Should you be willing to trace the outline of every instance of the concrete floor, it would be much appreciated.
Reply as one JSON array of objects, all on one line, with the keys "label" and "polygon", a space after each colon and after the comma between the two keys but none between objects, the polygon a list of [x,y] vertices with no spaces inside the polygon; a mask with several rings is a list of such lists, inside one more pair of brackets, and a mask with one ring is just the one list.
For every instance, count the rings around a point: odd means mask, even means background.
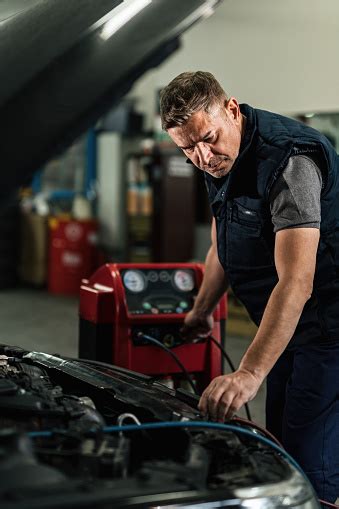
[{"label": "concrete floor", "polygon": [[[10,344],[37,351],[43,351],[47,353],[57,353],[68,356],[77,356],[78,342],[78,299],[74,297],[68,297],[56,296],[49,294],[45,291],[19,288],[0,292],[0,343]],[[227,337],[226,343],[227,351],[233,362],[237,366],[251,339],[240,337]],[[253,420],[259,424],[264,425],[264,411],[265,387],[261,387],[256,397],[249,405]],[[242,409],[237,415],[241,416],[247,416]]]}]

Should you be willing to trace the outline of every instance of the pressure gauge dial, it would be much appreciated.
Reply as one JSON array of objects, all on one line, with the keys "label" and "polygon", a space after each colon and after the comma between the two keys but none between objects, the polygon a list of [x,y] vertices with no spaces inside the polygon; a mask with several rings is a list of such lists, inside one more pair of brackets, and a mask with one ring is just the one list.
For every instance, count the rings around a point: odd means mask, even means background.
[{"label": "pressure gauge dial", "polygon": [[146,286],[146,280],[142,272],[141,272],[137,270],[129,270],[124,273],[123,277],[123,281],[126,288],[130,291],[134,293],[139,293],[145,290]]},{"label": "pressure gauge dial", "polygon": [[193,290],[194,286],[194,280],[193,275],[192,273],[185,270],[176,270],[174,274],[174,278],[173,279],[175,287],[180,291],[184,292],[188,292]]}]

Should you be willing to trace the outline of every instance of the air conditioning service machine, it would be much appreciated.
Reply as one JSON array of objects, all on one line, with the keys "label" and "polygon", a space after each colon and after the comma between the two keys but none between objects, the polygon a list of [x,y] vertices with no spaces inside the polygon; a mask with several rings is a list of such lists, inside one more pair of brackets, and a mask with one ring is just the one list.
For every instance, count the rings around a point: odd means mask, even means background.
[{"label": "air conditioning service machine", "polygon": [[[159,263],[157,264],[106,264],[99,269],[88,280],[84,280],[80,290],[80,318],[79,357],[106,362],[164,380],[170,380],[174,387],[185,387],[185,378],[178,364],[166,350],[151,342],[151,337],[173,352],[194,381],[198,390],[202,391],[214,377],[222,374],[222,362],[220,350],[212,341],[204,340],[186,344],[181,337],[180,332],[186,314],[193,306],[194,300],[202,282],[204,265],[195,263]],[[214,312],[214,325],[212,336],[224,347],[226,314],[226,295],[220,301]]]}]

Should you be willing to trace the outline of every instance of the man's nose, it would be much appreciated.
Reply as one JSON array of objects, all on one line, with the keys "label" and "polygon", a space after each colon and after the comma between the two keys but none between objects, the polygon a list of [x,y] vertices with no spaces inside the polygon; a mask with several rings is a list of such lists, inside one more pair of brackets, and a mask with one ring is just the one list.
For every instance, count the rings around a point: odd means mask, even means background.
[{"label": "man's nose", "polygon": [[198,153],[199,161],[201,167],[208,166],[210,160],[212,156],[212,154],[210,148],[206,144],[201,142],[196,145],[197,153]]}]

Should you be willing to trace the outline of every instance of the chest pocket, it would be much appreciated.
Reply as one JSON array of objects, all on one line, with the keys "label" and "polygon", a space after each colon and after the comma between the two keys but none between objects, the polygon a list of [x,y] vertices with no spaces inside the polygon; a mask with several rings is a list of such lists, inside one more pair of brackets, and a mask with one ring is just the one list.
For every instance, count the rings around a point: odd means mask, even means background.
[{"label": "chest pocket", "polygon": [[264,214],[254,209],[248,208],[234,201],[232,205],[228,210],[227,231],[227,265],[231,268],[250,271],[274,265],[274,256],[265,238],[265,231],[267,231],[267,221]]},{"label": "chest pocket", "polygon": [[234,203],[230,209],[230,223],[233,229],[237,230],[241,230],[242,235],[257,237],[261,236],[262,223],[259,216],[257,211],[247,208],[243,206],[238,203]]}]

